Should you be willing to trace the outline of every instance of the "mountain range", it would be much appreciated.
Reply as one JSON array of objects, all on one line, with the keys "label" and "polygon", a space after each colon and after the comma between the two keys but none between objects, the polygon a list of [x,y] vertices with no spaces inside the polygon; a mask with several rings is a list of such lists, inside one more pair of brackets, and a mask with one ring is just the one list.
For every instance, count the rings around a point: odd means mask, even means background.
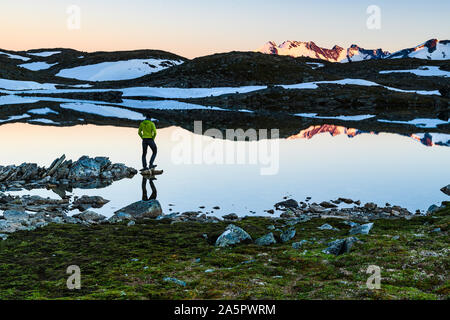
[{"label": "mountain range", "polygon": [[364,49],[355,44],[346,49],[340,46],[336,45],[331,49],[323,48],[318,46],[312,41],[307,42],[295,41],[286,41],[279,45],[272,41],[266,43],[264,46],[257,50],[257,52],[274,55],[283,55],[295,57],[306,57],[334,62],[339,62],[344,63],[375,59],[414,58],[432,60],[446,60],[450,58],[450,40],[443,40],[432,39],[414,47],[401,50],[394,53],[380,49]]}]

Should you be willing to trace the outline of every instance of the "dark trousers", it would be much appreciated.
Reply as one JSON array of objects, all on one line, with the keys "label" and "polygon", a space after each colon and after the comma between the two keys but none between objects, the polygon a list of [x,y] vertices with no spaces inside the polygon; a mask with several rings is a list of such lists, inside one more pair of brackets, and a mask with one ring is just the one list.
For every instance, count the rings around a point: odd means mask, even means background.
[{"label": "dark trousers", "polygon": [[144,138],[142,141],[143,152],[142,155],[142,162],[143,168],[147,168],[147,164],[146,160],[148,147],[150,147],[152,151],[152,154],[149,165],[152,166],[156,157],[157,153],[157,147],[154,141],[154,139],[148,138]]}]

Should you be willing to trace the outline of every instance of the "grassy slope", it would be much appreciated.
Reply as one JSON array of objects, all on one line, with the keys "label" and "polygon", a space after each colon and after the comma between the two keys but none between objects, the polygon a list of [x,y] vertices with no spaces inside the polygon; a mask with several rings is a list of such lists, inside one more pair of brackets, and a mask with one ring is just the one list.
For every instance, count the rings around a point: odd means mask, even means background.
[{"label": "grassy slope", "polygon": [[[254,245],[245,245],[224,249],[217,249],[201,236],[206,232],[211,240],[223,231],[228,223],[212,224],[180,223],[171,225],[166,222],[146,221],[130,227],[123,225],[104,225],[88,228],[75,225],[54,225],[32,232],[21,232],[11,235],[8,240],[0,242],[0,299],[230,299],[251,299],[449,299],[450,285],[448,274],[450,263],[448,255],[449,239],[448,235],[450,207],[430,217],[420,217],[408,221],[404,220],[376,221],[370,235],[357,237],[365,242],[355,245],[351,253],[336,257],[321,253],[330,239],[346,237],[349,227],[336,220],[315,220],[296,225],[297,234],[293,241],[316,238],[315,242],[299,250],[293,250],[290,243],[261,248]],[[258,218],[249,218],[237,223],[251,234],[254,239],[267,233],[267,226],[271,224],[270,220]],[[73,264],[79,265],[82,273],[82,289],[73,291],[66,289],[66,268]],[[364,286],[368,277],[365,271],[369,265],[379,265],[382,269],[381,290],[371,291]],[[187,282],[186,288],[163,280],[167,275]],[[337,227],[342,231],[321,231],[316,228],[327,222]],[[435,227],[442,227],[443,233],[430,233]],[[397,241],[391,238],[396,235],[401,236]],[[208,269],[214,269],[213,273],[204,273]]]}]

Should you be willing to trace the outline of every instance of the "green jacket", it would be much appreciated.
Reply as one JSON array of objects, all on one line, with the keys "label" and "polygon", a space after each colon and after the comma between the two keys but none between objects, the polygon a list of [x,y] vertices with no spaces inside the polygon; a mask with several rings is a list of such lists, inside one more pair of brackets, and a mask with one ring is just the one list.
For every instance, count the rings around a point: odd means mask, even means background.
[{"label": "green jacket", "polygon": [[141,138],[143,139],[148,138],[152,138],[153,140],[156,136],[156,127],[154,123],[152,121],[148,120],[145,120],[140,124],[138,133]]}]

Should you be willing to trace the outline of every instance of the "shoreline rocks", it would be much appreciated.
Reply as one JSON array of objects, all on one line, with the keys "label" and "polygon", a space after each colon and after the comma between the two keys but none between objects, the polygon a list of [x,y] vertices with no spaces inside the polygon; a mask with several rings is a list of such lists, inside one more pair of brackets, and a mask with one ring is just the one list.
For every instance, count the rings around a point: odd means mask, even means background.
[{"label": "shoreline rocks", "polygon": [[[66,160],[65,154],[53,161],[49,168],[41,167],[34,163],[24,163],[18,166],[13,165],[5,166],[0,166],[0,191],[19,191],[24,189],[31,190],[41,188],[55,189],[57,194],[64,196],[66,190],[73,188],[81,188],[88,189],[104,187],[124,178],[130,178],[137,174],[137,170],[118,163],[114,164],[106,157],[99,157],[91,158],[87,156],[82,156],[78,161]],[[63,190],[56,190],[59,186]]]}]

